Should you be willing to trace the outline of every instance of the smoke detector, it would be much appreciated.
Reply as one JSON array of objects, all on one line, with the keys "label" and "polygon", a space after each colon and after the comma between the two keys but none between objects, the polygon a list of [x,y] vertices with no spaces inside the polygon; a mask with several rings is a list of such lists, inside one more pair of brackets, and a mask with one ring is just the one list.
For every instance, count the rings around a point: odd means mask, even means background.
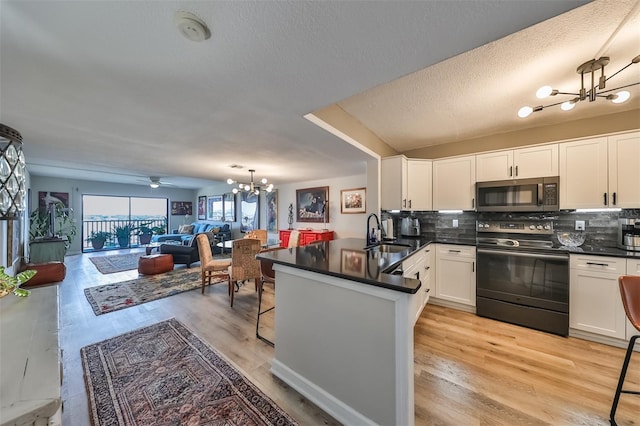
[{"label": "smoke detector", "polygon": [[209,38],[211,34],[205,22],[196,16],[188,12],[178,11],[175,15],[174,20],[177,27],[181,34],[189,40],[198,42],[203,41]]}]

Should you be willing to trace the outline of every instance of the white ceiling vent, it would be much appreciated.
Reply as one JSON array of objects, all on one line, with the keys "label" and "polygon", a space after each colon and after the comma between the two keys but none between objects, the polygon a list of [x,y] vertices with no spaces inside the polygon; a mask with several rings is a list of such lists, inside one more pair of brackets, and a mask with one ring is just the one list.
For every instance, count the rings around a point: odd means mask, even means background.
[{"label": "white ceiling vent", "polygon": [[180,11],[175,14],[174,20],[178,29],[183,36],[192,41],[203,41],[209,38],[211,34],[205,22],[191,13]]}]

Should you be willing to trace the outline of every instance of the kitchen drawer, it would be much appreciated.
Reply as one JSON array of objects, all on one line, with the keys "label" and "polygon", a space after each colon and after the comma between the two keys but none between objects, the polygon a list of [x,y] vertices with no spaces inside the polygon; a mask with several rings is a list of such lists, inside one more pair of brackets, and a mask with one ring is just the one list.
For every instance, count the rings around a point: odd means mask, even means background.
[{"label": "kitchen drawer", "polygon": [[640,275],[640,259],[627,259],[626,264],[626,274],[629,275]]},{"label": "kitchen drawer", "polygon": [[476,246],[467,246],[448,244],[442,244],[438,243],[436,248],[438,256],[449,256],[468,257],[475,258],[476,254]]},{"label": "kitchen drawer", "polygon": [[579,255],[571,254],[570,257],[570,269],[579,269],[610,273],[614,273],[620,275],[624,275],[626,272],[626,259],[621,258],[598,256]]}]

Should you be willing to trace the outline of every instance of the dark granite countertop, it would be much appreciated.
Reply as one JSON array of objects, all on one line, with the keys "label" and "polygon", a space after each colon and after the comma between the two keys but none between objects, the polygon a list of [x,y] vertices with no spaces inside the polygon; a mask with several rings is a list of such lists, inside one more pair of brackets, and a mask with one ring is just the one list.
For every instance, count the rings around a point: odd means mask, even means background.
[{"label": "dark granite countertop", "polygon": [[634,259],[640,259],[640,252],[634,251],[628,251],[614,247],[607,247],[583,245],[579,247],[569,247],[565,246],[557,248],[556,250],[566,252],[570,254],[580,254],[600,256],[620,257]]},{"label": "dark granite countertop", "polygon": [[402,237],[389,242],[406,245],[405,249],[399,247],[397,252],[383,252],[376,248],[365,250],[366,240],[357,238],[348,238],[333,240],[329,242],[318,243],[292,249],[277,250],[258,255],[258,257],[272,260],[276,263],[340,278],[408,293],[416,293],[421,284],[419,280],[395,275],[390,273],[406,258],[427,244],[436,242],[454,244],[475,245],[475,240],[458,240],[454,239],[438,240],[427,237]]},{"label": "dark granite countertop", "polygon": [[[333,240],[329,242],[318,243],[291,249],[283,249],[260,254],[256,257],[271,260],[275,263],[362,283],[408,293],[416,293],[421,284],[419,280],[392,274],[391,272],[400,265],[402,261],[426,245],[433,243],[476,246],[476,240],[467,238],[439,238],[431,236],[422,236],[418,237],[401,237],[388,242],[407,245],[393,252],[383,252],[376,248],[369,250],[365,250],[366,240],[358,238],[348,238]],[[551,250],[575,254],[582,254],[640,259],[640,252],[631,252],[611,247],[597,247],[593,246],[567,247],[562,246]]]}]

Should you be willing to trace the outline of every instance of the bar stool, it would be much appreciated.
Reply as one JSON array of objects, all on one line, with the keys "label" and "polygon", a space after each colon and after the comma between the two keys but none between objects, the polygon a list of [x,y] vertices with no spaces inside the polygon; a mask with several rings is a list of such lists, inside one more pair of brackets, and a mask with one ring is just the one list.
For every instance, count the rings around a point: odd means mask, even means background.
[{"label": "bar stool", "polygon": [[[273,346],[274,346],[274,342],[260,335],[259,332],[260,316],[274,309],[275,305],[262,311],[262,301],[263,287],[265,283],[272,283],[275,291],[275,273],[273,269],[273,262],[268,260],[260,259],[261,277],[258,289],[258,312],[256,326],[256,337]],[[276,250],[281,250],[281,247],[274,247],[274,248],[261,249],[260,253],[264,253]]]},{"label": "bar stool", "polygon": [[[619,284],[622,300],[627,318],[636,329],[640,333],[640,276],[632,276],[627,275],[619,277]],[[624,390],[622,389],[627,370],[636,340],[640,338],[640,334],[636,334],[630,339],[625,358],[622,367],[619,379],[610,414],[610,422],[612,426],[618,425],[615,421],[615,414],[621,393],[640,395],[640,391]]]}]

